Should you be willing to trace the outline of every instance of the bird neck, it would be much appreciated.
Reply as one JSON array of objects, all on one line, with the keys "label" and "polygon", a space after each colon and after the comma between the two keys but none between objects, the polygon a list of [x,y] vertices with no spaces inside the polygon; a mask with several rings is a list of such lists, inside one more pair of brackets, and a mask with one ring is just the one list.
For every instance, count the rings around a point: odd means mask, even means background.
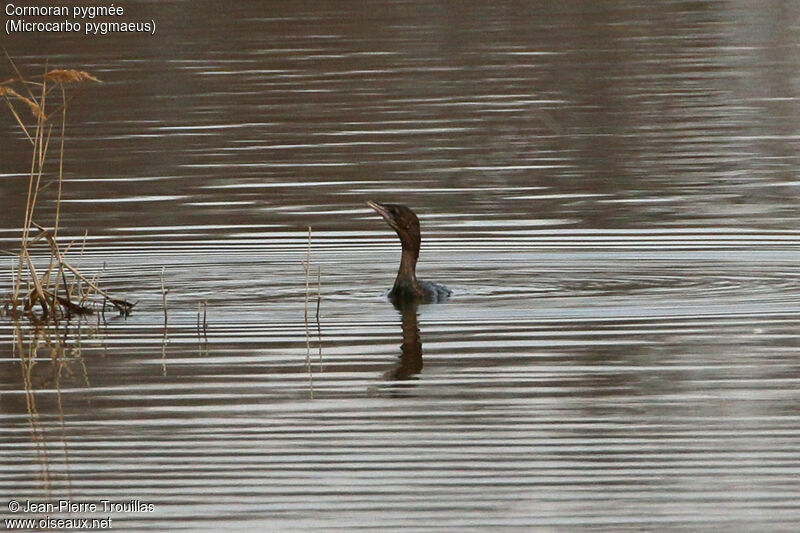
[{"label": "bird neck", "polygon": [[420,244],[420,237],[418,233],[398,233],[402,246],[402,253],[400,265],[394,285],[395,289],[406,290],[410,289],[416,291],[418,287],[415,270],[419,254]]}]

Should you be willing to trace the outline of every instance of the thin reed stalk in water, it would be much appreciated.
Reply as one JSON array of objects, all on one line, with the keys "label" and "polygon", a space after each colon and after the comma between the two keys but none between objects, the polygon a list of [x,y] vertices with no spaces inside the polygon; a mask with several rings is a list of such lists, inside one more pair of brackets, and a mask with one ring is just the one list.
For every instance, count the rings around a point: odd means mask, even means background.
[{"label": "thin reed stalk in water", "polygon": [[168,290],[165,286],[165,267],[162,266],[161,277],[160,275],[161,282],[162,300],[164,316],[164,327],[165,333],[168,326],[168,313],[167,296]]},{"label": "thin reed stalk in water", "polygon": [[318,266],[317,273],[318,274],[317,278],[317,293],[316,316],[316,321],[318,337],[318,346],[319,358],[320,372],[322,369],[322,347],[321,330],[320,317],[321,291],[321,266]]},{"label": "thin reed stalk in water", "polygon": [[58,177],[58,191],[57,195],[55,220],[53,232],[54,238],[57,237],[59,228],[61,207],[62,192],[63,174],[64,148],[67,106],[65,89],[63,84],[61,84],[62,103],[61,134],[61,138]]},{"label": "thin reed stalk in water", "polygon": [[[80,269],[80,262],[82,261],[86,245],[86,241],[88,237],[88,230],[85,230],[80,252],[78,257],[78,261],[76,264],[76,268]],[[68,297],[71,298],[77,286],[80,293],[80,279],[76,277],[73,281],[69,288]]]},{"label": "thin reed stalk in water", "polygon": [[322,267],[318,266],[317,287],[317,292],[316,315],[316,319],[319,324],[320,307],[321,301],[321,268]]},{"label": "thin reed stalk in water", "polygon": [[[207,343],[208,325],[208,314],[207,309],[208,307],[207,300],[201,301],[197,301],[197,312],[196,327],[198,342],[202,341],[201,336],[201,332]],[[201,319],[201,310],[202,312],[202,322]]]},{"label": "thin reed stalk in water", "polygon": [[161,346],[162,360],[162,374],[165,378],[167,374],[166,361],[167,350],[166,349],[168,341],[168,315],[167,294],[170,290],[165,287],[165,267],[162,266],[161,277],[162,300],[164,313],[164,323]]},{"label": "thin reed stalk in water", "polygon": [[304,267],[306,279],[305,280],[306,287],[305,296],[305,304],[304,317],[306,340],[306,361],[309,378],[310,397],[313,399],[313,377],[311,365],[310,344],[310,335],[308,315],[310,294],[310,269],[311,247],[312,228],[308,225],[308,239],[307,258],[303,265]]}]

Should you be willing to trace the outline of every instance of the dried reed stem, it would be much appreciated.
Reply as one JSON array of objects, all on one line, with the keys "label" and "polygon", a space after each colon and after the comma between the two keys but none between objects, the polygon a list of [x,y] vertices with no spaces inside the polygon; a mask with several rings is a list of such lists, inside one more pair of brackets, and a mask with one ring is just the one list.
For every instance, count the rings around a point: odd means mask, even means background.
[{"label": "dried reed stem", "polygon": [[309,328],[308,313],[310,294],[310,267],[312,230],[311,226],[308,226],[308,240],[307,257],[304,263],[304,268],[306,277],[305,306],[304,316],[306,340],[306,361],[309,378],[310,397],[313,399],[313,378],[311,366],[310,345],[310,333]]},{"label": "dried reed stem", "polygon": [[55,277],[55,284],[52,293],[52,307],[54,314],[54,318],[58,318],[55,315],[55,311],[57,308],[57,296],[59,285],[59,273],[63,280],[66,293],[67,288],[67,284],[63,266],[63,260],[58,245],[55,240],[54,235],[37,224],[33,224],[40,230],[40,234],[37,239],[41,236],[44,236],[48,242],[51,248],[51,265],[47,273],[47,283],[49,288],[50,273],[53,267],[54,261],[58,265],[59,270]]},{"label": "dried reed stem", "polygon": [[167,294],[169,290],[165,288],[165,267],[162,266],[161,277],[161,284],[162,298],[164,317],[164,326],[165,332],[168,325],[168,315]]},{"label": "dried reed stem", "polygon": [[62,83],[61,88],[62,100],[63,104],[61,126],[62,124],[59,162],[58,179],[58,189],[56,205],[56,210],[53,234],[57,238],[59,228],[62,192],[63,172],[64,150],[65,137],[66,115],[67,110],[65,89]]},{"label": "dried reed stem", "polygon": [[39,302],[42,307],[45,317],[49,311],[44,289],[43,288],[32,261],[26,249],[24,253],[31,276]]},{"label": "dried reed stem", "polygon": [[24,123],[17,112],[10,99],[9,95],[13,96],[26,101],[28,100],[11,89],[0,87],[0,93],[3,96],[6,103],[21,129],[29,140],[33,145],[34,141]]},{"label": "dried reed stem", "polygon": [[320,316],[321,292],[321,266],[318,266],[317,272],[318,274],[317,298],[316,313],[316,321],[318,337],[318,343],[319,361],[320,369],[321,371],[322,359],[322,346],[321,331]]},{"label": "dried reed stem", "polygon": [[319,324],[320,313],[321,295],[321,268],[322,267],[318,266],[318,277],[317,275],[318,281],[317,292],[316,315],[316,319]]},{"label": "dried reed stem", "polygon": [[[71,298],[73,294],[76,287],[77,287],[80,294],[80,288],[79,286],[80,282],[79,278],[75,277],[72,284],[69,286],[68,297]],[[85,230],[84,236],[80,252],[78,257],[79,265],[81,260],[82,260],[85,249],[87,237],[88,237],[88,230]]]}]

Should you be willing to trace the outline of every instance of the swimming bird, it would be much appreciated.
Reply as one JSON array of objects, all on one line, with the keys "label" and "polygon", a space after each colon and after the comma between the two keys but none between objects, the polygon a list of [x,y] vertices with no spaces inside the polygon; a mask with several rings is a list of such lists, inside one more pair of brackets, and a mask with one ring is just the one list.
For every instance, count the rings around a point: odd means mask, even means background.
[{"label": "swimming bird", "polygon": [[388,295],[391,301],[396,305],[402,305],[407,302],[430,303],[435,303],[444,301],[451,295],[451,291],[446,287],[436,283],[417,280],[415,270],[420,250],[421,236],[419,220],[414,212],[406,206],[398,204],[382,204],[368,200],[367,205],[383,217],[391,228],[395,230],[401,242],[402,252],[399,270],[393,286]]}]

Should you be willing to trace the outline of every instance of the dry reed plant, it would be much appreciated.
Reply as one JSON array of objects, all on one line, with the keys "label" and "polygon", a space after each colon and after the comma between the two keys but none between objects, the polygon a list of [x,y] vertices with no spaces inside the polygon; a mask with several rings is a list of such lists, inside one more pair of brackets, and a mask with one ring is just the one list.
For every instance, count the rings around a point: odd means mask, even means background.
[{"label": "dry reed plant", "polygon": [[[12,252],[19,260],[15,270],[12,294],[4,306],[5,311],[15,317],[24,316],[39,320],[56,320],[74,315],[91,313],[102,302],[104,312],[106,303],[110,303],[122,314],[129,314],[135,304],[121,298],[115,298],[99,287],[97,279],[90,280],[67,261],[66,257],[72,245],[61,248],[57,240],[61,210],[65,130],[68,105],[75,94],[68,95],[68,89],[90,82],[101,82],[96,77],[84,71],[59,69],[47,70],[38,78],[25,78],[6,52],[6,58],[15,73],[14,77],[0,82],[0,96],[32,147],[25,212],[19,252]],[[53,184],[57,185],[55,213],[49,214],[36,209],[41,191]],[[54,133],[60,144],[57,162],[57,173],[46,172],[45,167]],[[51,230],[37,223],[49,215],[52,219]],[[43,259],[49,252],[49,261],[45,267]],[[40,247],[45,249],[43,254],[34,254]],[[37,305],[41,312],[36,314]]]},{"label": "dry reed plant", "polygon": [[[305,297],[304,318],[306,342],[306,363],[309,376],[309,385],[311,393],[311,397],[313,400],[313,377],[311,365],[311,337],[309,323],[309,304],[311,297],[311,281],[310,283],[311,270],[312,228],[308,225],[308,245],[307,249],[306,260],[302,262],[305,274]],[[317,266],[316,308],[315,319],[316,317],[317,342],[319,361],[319,370],[322,371],[323,356],[322,345],[322,336],[320,320],[320,309],[322,297],[321,290],[321,267]]]},{"label": "dry reed plant", "polygon": [[310,270],[312,235],[312,228],[308,225],[308,244],[306,261],[302,262],[305,273],[305,307],[304,316],[306,343],[306,363],[309,379],[309,388],[310,398],[314,399],[313,376],[311,365],[311,346],[308,315],[310,294]]},{"label": "dry reed plant", "polygon": [[165,267],[162,266],[162,269],[160,279],[161,283],[162,299],[164,318],[164,326],[165,336],[167,331],[168,323],[168,311],[167,296],[169,292],[165,285]]}]

